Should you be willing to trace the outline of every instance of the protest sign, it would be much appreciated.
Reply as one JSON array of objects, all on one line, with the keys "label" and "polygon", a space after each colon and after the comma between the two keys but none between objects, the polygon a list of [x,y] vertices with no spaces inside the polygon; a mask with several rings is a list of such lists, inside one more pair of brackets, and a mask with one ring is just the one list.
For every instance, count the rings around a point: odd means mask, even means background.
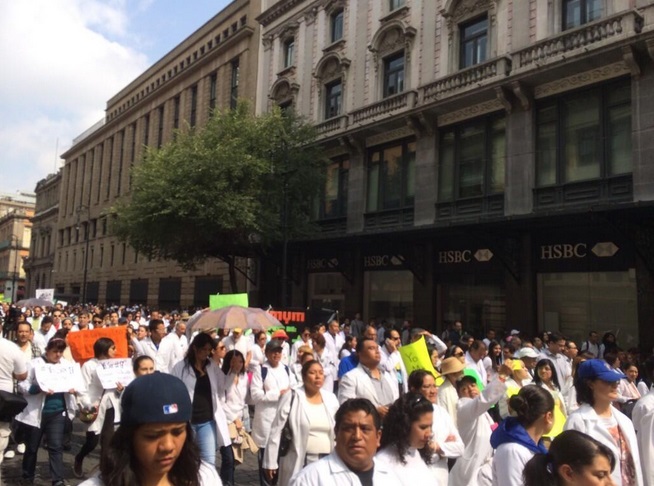
[{"label": "protest sign", "polygon": [[244,307],[249,307],[248,293],[241,293],[239,294],[218,294],[209,296],[209,306],[211,310],[215,310],[232,305],[236,305]]},{"label": "protest sign", "polygon": [[99,361],[96,371],[104,389],[113,389],[117,387],[117,382],[126,387],[134,378],[134,375],[132,365],[132,360],[128,358],[123,358],[119,359],[108,359]]},{"label": "protest sign", "polygon": [[429,372],[435,377],[437,386],[441,384],[443,380],[439,373],[434,369],[427,347],[424,337],[417,341],[400,347],[399,351],[406,369],[408,376],[415,370],[424,370]]},{"label": "protest sign", "polygon": [[115,358],[124,358],[128,357],[127,332],[126,326],[118,326],[116,327],[101,328],[68,333],[67,337],[67,341],[74,359],[78,363],[82,364],[86,361],[94,357],[93,346],[96,341],[101,337],[106,337],[112,339],[116,346]]},{"label": "protest sign", "polygon": [[51,391],[55,393],[63,392],[67,392],[72,389],[76,391],[85,389],[84,388],[80,365],[78,363],[64,362],[57,364],[47,363],[43,360],[36,360],[35,375],[38,384],[42,391]]},{"label": "protest sign", "polygon": [[36,298],[46,300],[52,302],[53,302],[54,298],[54,293],[55,289],[36,289],[35,294]]}]

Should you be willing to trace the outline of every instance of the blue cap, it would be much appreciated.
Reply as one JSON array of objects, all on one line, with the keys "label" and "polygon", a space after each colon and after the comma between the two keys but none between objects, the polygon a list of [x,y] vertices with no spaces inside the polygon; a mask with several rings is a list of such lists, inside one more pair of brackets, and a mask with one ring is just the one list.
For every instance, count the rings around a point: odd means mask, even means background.
[{"label": "blue cap", "polygon": [[124,391],[121,398],[121,424],[130,425],[137,425],[149,423],[178,423],[191,421],[192,405],[189,393],[183,382],[175,376],[165,373],[156,372],[138,377],[129,384]]},{"label": "blue cap", "polygon": [[626,377],[623,373],[611,367],[606,361],[599,359],[590,359],[581,363],[577,369],[577,376],[581,379],[598,379],[607,382],[616,382]]}]

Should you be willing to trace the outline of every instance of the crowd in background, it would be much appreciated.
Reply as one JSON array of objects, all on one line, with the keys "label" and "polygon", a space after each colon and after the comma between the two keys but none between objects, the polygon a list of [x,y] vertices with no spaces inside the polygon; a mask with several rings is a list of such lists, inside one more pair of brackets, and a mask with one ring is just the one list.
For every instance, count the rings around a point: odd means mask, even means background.
[{"label": "crowd in background", "polygon": [[[190,403],[183,411],[176,403],[175,412],[189,421],[188,441],[198,465],[192,484],[214,484],[209,468],[218,472],[223,484],[235,484],[244,454],[257,454],[261,485],[360,484],[415,485],[418,480],[440,485],[593,485],[654,486],[654,424],[653,359],[634,349],[622,350],[614,333],[591,331],[583,342],[575,342],[556,332],[530,336],[518,330],[486,330],[485,337],[468,334],[461,322],[454,322],[439,336],[406,320],[397,328],[375,319],[365,323],[357,313],[353,319],[336,319],[299,329],[295,341],[282,329],[270,332],[236,328],[195,331],[186,328],[192,313],[139,308],[90,306],[14,309],[3,303],[0,315],[4,321],[2,346],[12,339],[27,365],[13,369],[15,391],[28,398],[28,407],[12,420],[11,443],[3,455],[23,454],[23,481],[33,483],[37,451],[45,435],[53,486],[68,484],[61,454],[70,439],[72,419],[89,423],[84,443],[75,456],[72,472],[77,477],[91,476],[88,484],[123,484],[128,473],[116,479],[116,444],[125,437],[125,385],[104,389],[96,371],[101,361],[115,358],[116,343],[106,337],[95,341],[93,358],[82,365],[83,388],[57,394],[40,389],[34,374],[35,360],[55,364],[74,360],[67,345],[68,334],[98,328],[124,326],[126,344],[136,377],[158,372],[177,378]],[[399,349],[424,339],[432,367],[408,370]],[[98,471],[84,470],[84,459],[100,444],[101,460]],[[137,425],[155,424],[167,417],[139,412]],[[178,474],[174,460],[166,474]]]}]

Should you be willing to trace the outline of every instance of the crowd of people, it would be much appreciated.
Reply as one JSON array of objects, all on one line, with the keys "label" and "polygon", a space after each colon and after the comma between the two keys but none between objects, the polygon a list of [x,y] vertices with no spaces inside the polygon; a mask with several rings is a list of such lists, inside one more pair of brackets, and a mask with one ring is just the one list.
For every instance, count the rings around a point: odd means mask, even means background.
[{"label": "crowd of people", "polygon": [[[504,334],[488,328],[484,338],[466,333],[461,322],[455,322],[440,336],[406,321],[398,328],[359,317],[301,328],[294,343],[282,328],[273,332],[239,329],[187,330],[190,314],[134,308],[56,307],[22,309],[0,339],[0,391],[22,395],[28,404],[17,416],[0,416],[0,458],[22,453],[23,484],[33,484],[38,450],[45,440],[53,486],[66,486],[69,470],[63,462],[63,451],[70,439],[72,419],[87,423],[85,442],[76,453],[71,472],[88,486],[169,484],[180,485],[234,485],[245,454],[257,455],[260,485],[411,485],[424,481],[441,486],[534,486],[557,485],[598,486],[654,486],[654,390],[654,358],[641,356],[637,349],[621,350],[614,334],[591,332],[581,344],[553,332],[531,337],[515,329]],[[68,345],[72,333],[123,326],[119,343],[105,336],[93,341],[93,356],[81,365],[81,381],[56,392],[41,387],[37,369],[43,366],[61,366],[74,360]],[[117,344],[125,345],[135,378],[129,383],[104,384],[98,372],[104,361],[117,359]],[[417,367],[403,359],[401,347],[424,342],[429,366]],[[84,459],[100,445],[100,465],[94,472],[85,468]],[[4,304],[0,316],[7,318],[13,311]]]}]

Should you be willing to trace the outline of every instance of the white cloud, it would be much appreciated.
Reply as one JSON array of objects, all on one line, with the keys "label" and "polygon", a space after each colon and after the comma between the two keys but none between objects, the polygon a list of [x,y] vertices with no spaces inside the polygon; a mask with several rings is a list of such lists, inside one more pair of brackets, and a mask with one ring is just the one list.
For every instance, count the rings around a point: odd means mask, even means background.
[{"label": "white cloud", "polygon": [[125,0],[18,0],[0,2],[0,57],[3,66],[0,78],[0,104],[3,108],[3,115],[0,119],[0,166],[4,171],[0,191],[12,192],[18,189],[33,190],[35,183],[54,170],[55,141],[59,138],[59,153],[69,146],[72,139],[101,118],[107,100],[144,70],[148,64],[147,57],[128,46],[125,40],[129,35],[129,19]]}]

